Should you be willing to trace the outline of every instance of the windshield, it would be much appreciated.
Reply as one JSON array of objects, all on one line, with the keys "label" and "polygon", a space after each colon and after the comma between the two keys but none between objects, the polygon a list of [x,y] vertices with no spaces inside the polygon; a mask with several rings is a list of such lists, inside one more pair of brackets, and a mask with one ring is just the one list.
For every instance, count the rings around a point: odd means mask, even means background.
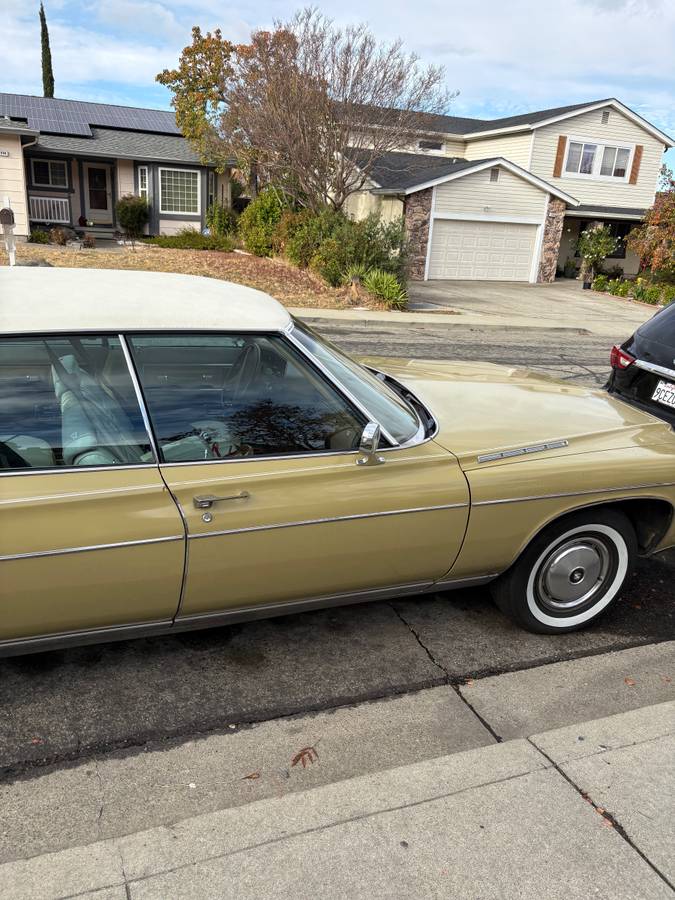
[{"label": "windshield", "polygon": [[414,437],[420,429],[421,424],[413,409],[389,387],[370,371],[353,360],[336,347],[307,326],[294,320],[293,337],[330,372],[398,443],[405,443]]}]

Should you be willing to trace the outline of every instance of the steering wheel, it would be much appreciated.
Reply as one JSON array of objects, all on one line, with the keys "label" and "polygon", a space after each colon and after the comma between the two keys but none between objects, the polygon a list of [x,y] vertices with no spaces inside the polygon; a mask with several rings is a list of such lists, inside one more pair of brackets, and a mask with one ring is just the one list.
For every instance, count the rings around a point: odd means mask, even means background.
[{"label": "steering wheel", "polygon": [[236,400],[249,388],[258,376],[262,362],[262,353],[258,344],[252,342],[245,345],[233,364],[233,371],[225,385],[231,389],[231,398]]}]

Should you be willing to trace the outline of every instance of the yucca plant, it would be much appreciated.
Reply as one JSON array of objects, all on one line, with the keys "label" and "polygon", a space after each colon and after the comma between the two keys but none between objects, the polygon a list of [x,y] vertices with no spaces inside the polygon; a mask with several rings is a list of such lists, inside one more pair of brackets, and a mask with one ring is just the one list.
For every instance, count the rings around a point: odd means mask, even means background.
[{"label": "yucca plant", "polygon": [[407,292],[392,273],[376,268],[369,270],[362,280],[362,284],[369,292],[383,301],[392,309],[404,309],[407,304]]}]

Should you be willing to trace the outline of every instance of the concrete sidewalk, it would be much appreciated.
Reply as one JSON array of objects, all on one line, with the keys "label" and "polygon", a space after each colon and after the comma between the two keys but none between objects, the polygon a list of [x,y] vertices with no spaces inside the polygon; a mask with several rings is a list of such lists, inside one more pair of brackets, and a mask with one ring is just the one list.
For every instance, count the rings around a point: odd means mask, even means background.
[{"label": "concrete sidewalk", "polygon": [[675,644],[665,643],[554,664],[298,718],[289,718],[140,753],[97,758],[71,767],[26,774],[0,787],[0,896],[5,900],[58,900],[75,897],[120,900],[355,897],[586,898],[672,897],[675,874],[675,721]]},{"label": "concrete sidewalk", "polygon": [[595,895],[629,900],[672,897],[675,878],[673,796],[675,748],[675,703],[667,703],[494,745],[188,819],[180,823],[0,866],[0,896],[9,900],[85,897],[98,900],[200,900],[204,898],[427,898],[584,898]]}]

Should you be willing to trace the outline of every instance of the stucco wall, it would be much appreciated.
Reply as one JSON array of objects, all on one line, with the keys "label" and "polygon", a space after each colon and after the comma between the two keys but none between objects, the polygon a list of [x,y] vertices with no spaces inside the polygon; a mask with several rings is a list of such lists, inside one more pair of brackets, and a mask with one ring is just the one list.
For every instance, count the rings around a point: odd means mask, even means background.
[{"label": "stucco wall", "polygon": [[6,196],[8,197],[15,217],[15,229],[14,234],[18,237],[26,237],[28,233],[28,213],[26,203],[26,182],[20,136],[16,135],[0,135],[0,150],[6,152],[7,156],[3,153],[0,157],[0,207],[4,206]]},{"label": "stucco wall", "polygon": [[395,197],[387,197],[379,195],[374,195],[365,189],[350,195],[343,208],[345,213],[350,217],[356,220],[362,219],[372,213],[376,213],[384,223],[388,223],[395,219],[399,218],[403,215],[404,205],[402,201]]},{"label": "stucco wall", "polygon": [[[616,206],[634,208],[647,208],[653,203],[658,175],[661,167],[664,150],[663,144],[637,124],[613,108],[609,108],[609,122],[602,124],[602,109],[594,110],[536,130],[531,171],[546,180],[550,181],[585,204],[594,203],[605,206]],[[553,173],[559,135],[572,138],[613,145],[642,145],[643,151],[637,183],[633,185],[619,179],[594,180],[588,176],[562,174],[560,178],[554,178]]]},{"label": "stucco wall", "polygon": [[184,229],[193,229],[197,231],[201,231],[201,225],[199,219],[185,220],[160,218],[159,223],[159,235],[174,235]]},{"label": "stucco wall", "polygon": [[490,182],[491,169],[487,168],[479,172],[461,177],[438,186],[436,190],[435,213],[451,213],[474,214],[478,216],[526,217],[541,221],[545,210],[547,199],[546,192],[502,167],[499,171],[498,182]]}]

